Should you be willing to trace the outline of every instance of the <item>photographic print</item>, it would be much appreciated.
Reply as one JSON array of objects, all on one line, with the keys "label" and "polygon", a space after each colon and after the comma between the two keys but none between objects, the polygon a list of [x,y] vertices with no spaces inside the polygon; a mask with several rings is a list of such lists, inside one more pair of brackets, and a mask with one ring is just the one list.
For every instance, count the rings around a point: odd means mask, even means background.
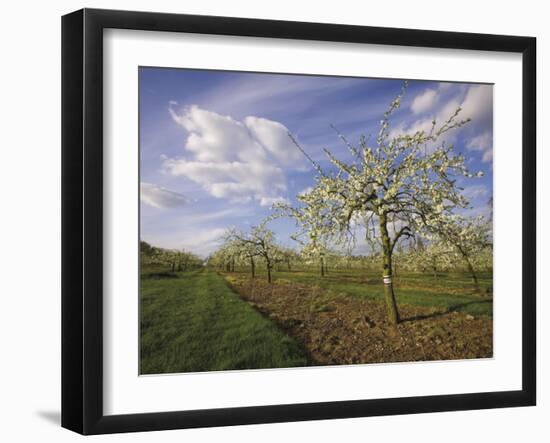
[{"label": "photographic print", "polygon": [[493,85],[427,80],[366,78],[151,67],[139,67],[140,246],[140,375],[152,374],[491,358],[493,354],[493,240],[492,236],[493,156]]}]

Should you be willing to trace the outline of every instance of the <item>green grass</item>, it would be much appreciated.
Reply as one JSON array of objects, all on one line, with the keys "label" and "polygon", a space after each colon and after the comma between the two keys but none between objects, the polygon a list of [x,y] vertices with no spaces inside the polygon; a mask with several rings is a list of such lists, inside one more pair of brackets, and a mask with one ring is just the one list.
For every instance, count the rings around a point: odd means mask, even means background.
[{"label": "green grass", "polygon": [[[493,307],[492,294],[488,296],[481,296],[475,292],[475,288],[469,275],[465,273],[450,273],[440,274],[436,279],[433,275],[420,273],[399,273],[394,279],[394,289],[398,304],[414,305],[463,312],[476,316],[483,315],[492,316]],[[283,280],[296,282],[327,289],[334,293],[375,300],[384,300],[384,289],[379,272],[356,270],[329,270],[329,274],[322,278],[317,270],[304,268],[290,271],[282,270],[273,272],[274,280]],[[492,286],[492,274],[485,273],[478,276],[481,293],[485,294]],[[261,268],[259,278],[264,278]]]},{"label": "green grass", "polygon": [[148,374],[262,368],[274,368],[302,366],[307,364],[306,358],[293,339],[281,332],[270,320],[265,318],[242,300],[230,289],[224,279],[211,270],[202,269],[193,271],[163,275],[148,271],[142,274],[140,297],[140,374]]}]

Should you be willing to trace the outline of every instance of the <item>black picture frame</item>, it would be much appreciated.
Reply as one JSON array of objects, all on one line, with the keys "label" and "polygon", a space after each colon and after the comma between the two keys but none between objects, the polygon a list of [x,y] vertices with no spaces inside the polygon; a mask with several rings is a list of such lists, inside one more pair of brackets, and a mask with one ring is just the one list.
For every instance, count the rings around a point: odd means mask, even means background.
[{"label": "black picture frame", "polygon": [[[525,406],[536,405],[536,102],[536,38],[526,37],[371,27],[173,14],[83,9],[64,16],[62,20],[62,426],[82,434],[95,434],[340,418]],[[493,392],[299,404],[289,404],[122,415],[104,415],[103,410],[102,276],[103,262],[103,146],[103,30],[108,28],[324,41],[521,53],[523,70],[522,89],[522,184],[523,188],[522,229],[522,390]]]}]

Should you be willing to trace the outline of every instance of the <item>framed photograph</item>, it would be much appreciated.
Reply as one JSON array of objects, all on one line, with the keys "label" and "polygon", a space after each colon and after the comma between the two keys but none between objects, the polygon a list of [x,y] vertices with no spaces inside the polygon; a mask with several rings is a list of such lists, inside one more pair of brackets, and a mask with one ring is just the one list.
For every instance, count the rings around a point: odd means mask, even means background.
[{"label": "framed photograph", "polygon": [[62,221],[62,426],[83,434],[94,434],[536,405],[536,321],[535,38],[233,18],[83,9],[62,17]]}]

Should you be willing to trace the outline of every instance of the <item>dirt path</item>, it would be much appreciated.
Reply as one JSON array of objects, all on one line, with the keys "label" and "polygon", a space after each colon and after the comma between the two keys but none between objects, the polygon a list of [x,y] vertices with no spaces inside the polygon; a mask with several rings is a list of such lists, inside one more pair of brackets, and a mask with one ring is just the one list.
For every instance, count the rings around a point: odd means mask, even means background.
[{"label": "dirt path", "polygon": [[482,358],[492,357],[492,319],[488,317],[475,318],[470,315],[457,312],[448,313],[425,307],[411,306],[400,306],[401,322],[396,329],[387,324],[384,303],[362,300],[344,295],[334,295],[322,289],[294,283],[281,282],[271,285],[260,279],[251,280],[241,276],[225,275],[226,279],[245,301],[278,324],[285,332],[294,337],[307,353],[312,365],[354,364],[363,363]]}]

